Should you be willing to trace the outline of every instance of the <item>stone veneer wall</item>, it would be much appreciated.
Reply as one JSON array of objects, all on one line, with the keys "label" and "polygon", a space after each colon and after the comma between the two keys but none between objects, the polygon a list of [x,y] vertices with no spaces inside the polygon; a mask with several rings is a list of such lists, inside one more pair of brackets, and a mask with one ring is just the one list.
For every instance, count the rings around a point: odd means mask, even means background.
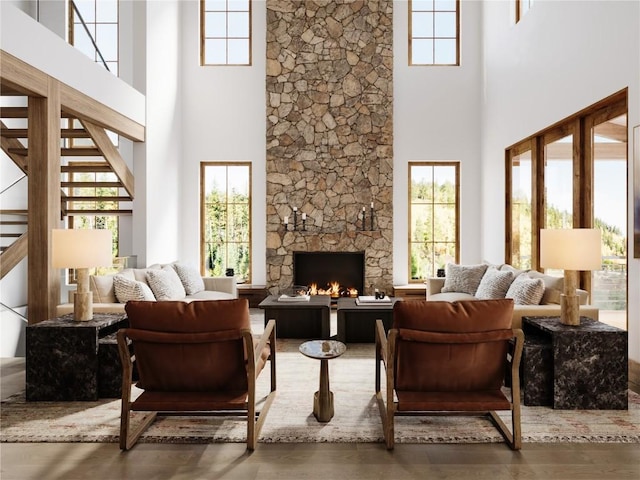
[{"label": "stone veneer wall", "polygon": [[[324,0],[267,0],[267,75],[266,79],[267,123],[266,155],[267,203],[267,287],[273,295],[291,286],[293,280],[292,251],[365,251],[365,294],[372,294],[372,286],[390,291],[392,286],[392,223],[393,97],[392,0],[362,0],[346,1]],[[293,207],[298,207],[298,230],[292,231]],[[374,227],[370,230],[370,205],[373,201],[375,214]],[[362,230],[362,207],[366,207],[366,230]],[[306,231],[301,231],[301,215],[307,214]],[[284,216],[289,216],[289,229],[284,229]]]}]

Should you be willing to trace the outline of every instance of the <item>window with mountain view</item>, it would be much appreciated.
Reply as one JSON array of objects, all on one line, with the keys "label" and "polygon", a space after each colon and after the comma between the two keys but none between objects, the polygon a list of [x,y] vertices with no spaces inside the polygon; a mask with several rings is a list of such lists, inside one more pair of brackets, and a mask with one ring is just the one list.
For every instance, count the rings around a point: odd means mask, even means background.
[{"label": "window with mountain view", "polygon": [[437,274],[437,269],[444,268],[447,262],[459,262],[459,162],[409,162],[409,253],[409,262],[410,282],[419,282]]},{"label": "window with mountain view", "polygon": [[[520,269],[540,269],[538,235],[539,229],[598,228],[602,236],[602,265],[599,270],[580,273],[579,287],[590,291],[590,304],[599,307],[599,320],[626,329],[627,281],[627,95],[626,89],[598,103],[507,149],[506,262]],[[561,276],[563,271],[547,271],[552,274]]]},{"label": "window with mountain view", "polygon": [[236,277],[247,282],[251,281],[251,163],[202,162],[201,167],[201,268],[207,277],[225,275],[228,269],[233,269]]}]

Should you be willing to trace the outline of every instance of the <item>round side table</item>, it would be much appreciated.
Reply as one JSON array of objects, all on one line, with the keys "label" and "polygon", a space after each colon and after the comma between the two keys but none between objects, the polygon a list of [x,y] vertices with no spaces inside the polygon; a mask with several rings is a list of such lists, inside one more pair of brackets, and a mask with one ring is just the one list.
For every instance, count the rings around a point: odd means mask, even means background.
[{"label": "round side table", "polygon": [[313,412],[318,422],[329,422],[334,415],[333,394],[329,388],[328,360],[341,356],[346,350],[346,345],[341,342],[333,340],[311,340],[300,345],[299,350],[302,354],[310,358],[317,359],[321,361],[320,370],[319,391],[315,392],[314,397],[314,405]]}]

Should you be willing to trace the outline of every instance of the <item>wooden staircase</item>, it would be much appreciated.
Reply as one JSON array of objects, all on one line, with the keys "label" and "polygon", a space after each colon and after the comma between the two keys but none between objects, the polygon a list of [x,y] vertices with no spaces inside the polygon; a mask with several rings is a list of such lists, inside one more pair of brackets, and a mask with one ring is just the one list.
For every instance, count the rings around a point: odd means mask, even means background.
[{"label": "wooden staircase", "polygon": [[[117,136],[98,124],[78,115],[62,106],[60,113],[60,201],[61,219],[67,216],[116,215],[132,215],[132,208],[121,208],[121,202],[131,202],[134,197],[134,177],[113,141]],[[29,176],[29,120],[30,116],[28,96],[3,80],[0,90],[0,137],[1,149],[25,175]],[[0,278],[2,278],[28,254],[28,210],[0,210]],[[3,105],[25,105],[21,106],[7,106]]]}]

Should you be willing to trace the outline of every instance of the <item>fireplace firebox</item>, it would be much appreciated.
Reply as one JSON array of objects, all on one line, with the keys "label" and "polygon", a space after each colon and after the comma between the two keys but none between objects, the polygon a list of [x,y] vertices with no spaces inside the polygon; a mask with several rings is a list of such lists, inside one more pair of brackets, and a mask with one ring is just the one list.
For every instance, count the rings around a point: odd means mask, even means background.
[{"label": "fireplace firebox", "polygon": [[295,285],[309,286],[316,285],[320,289],[326,289],[337,283],[340,287],[340,296],[348,296],[347,289],[357,289],[357,295],[363,295],[365,274],[365,252],[293,252],[293,280]]}]

